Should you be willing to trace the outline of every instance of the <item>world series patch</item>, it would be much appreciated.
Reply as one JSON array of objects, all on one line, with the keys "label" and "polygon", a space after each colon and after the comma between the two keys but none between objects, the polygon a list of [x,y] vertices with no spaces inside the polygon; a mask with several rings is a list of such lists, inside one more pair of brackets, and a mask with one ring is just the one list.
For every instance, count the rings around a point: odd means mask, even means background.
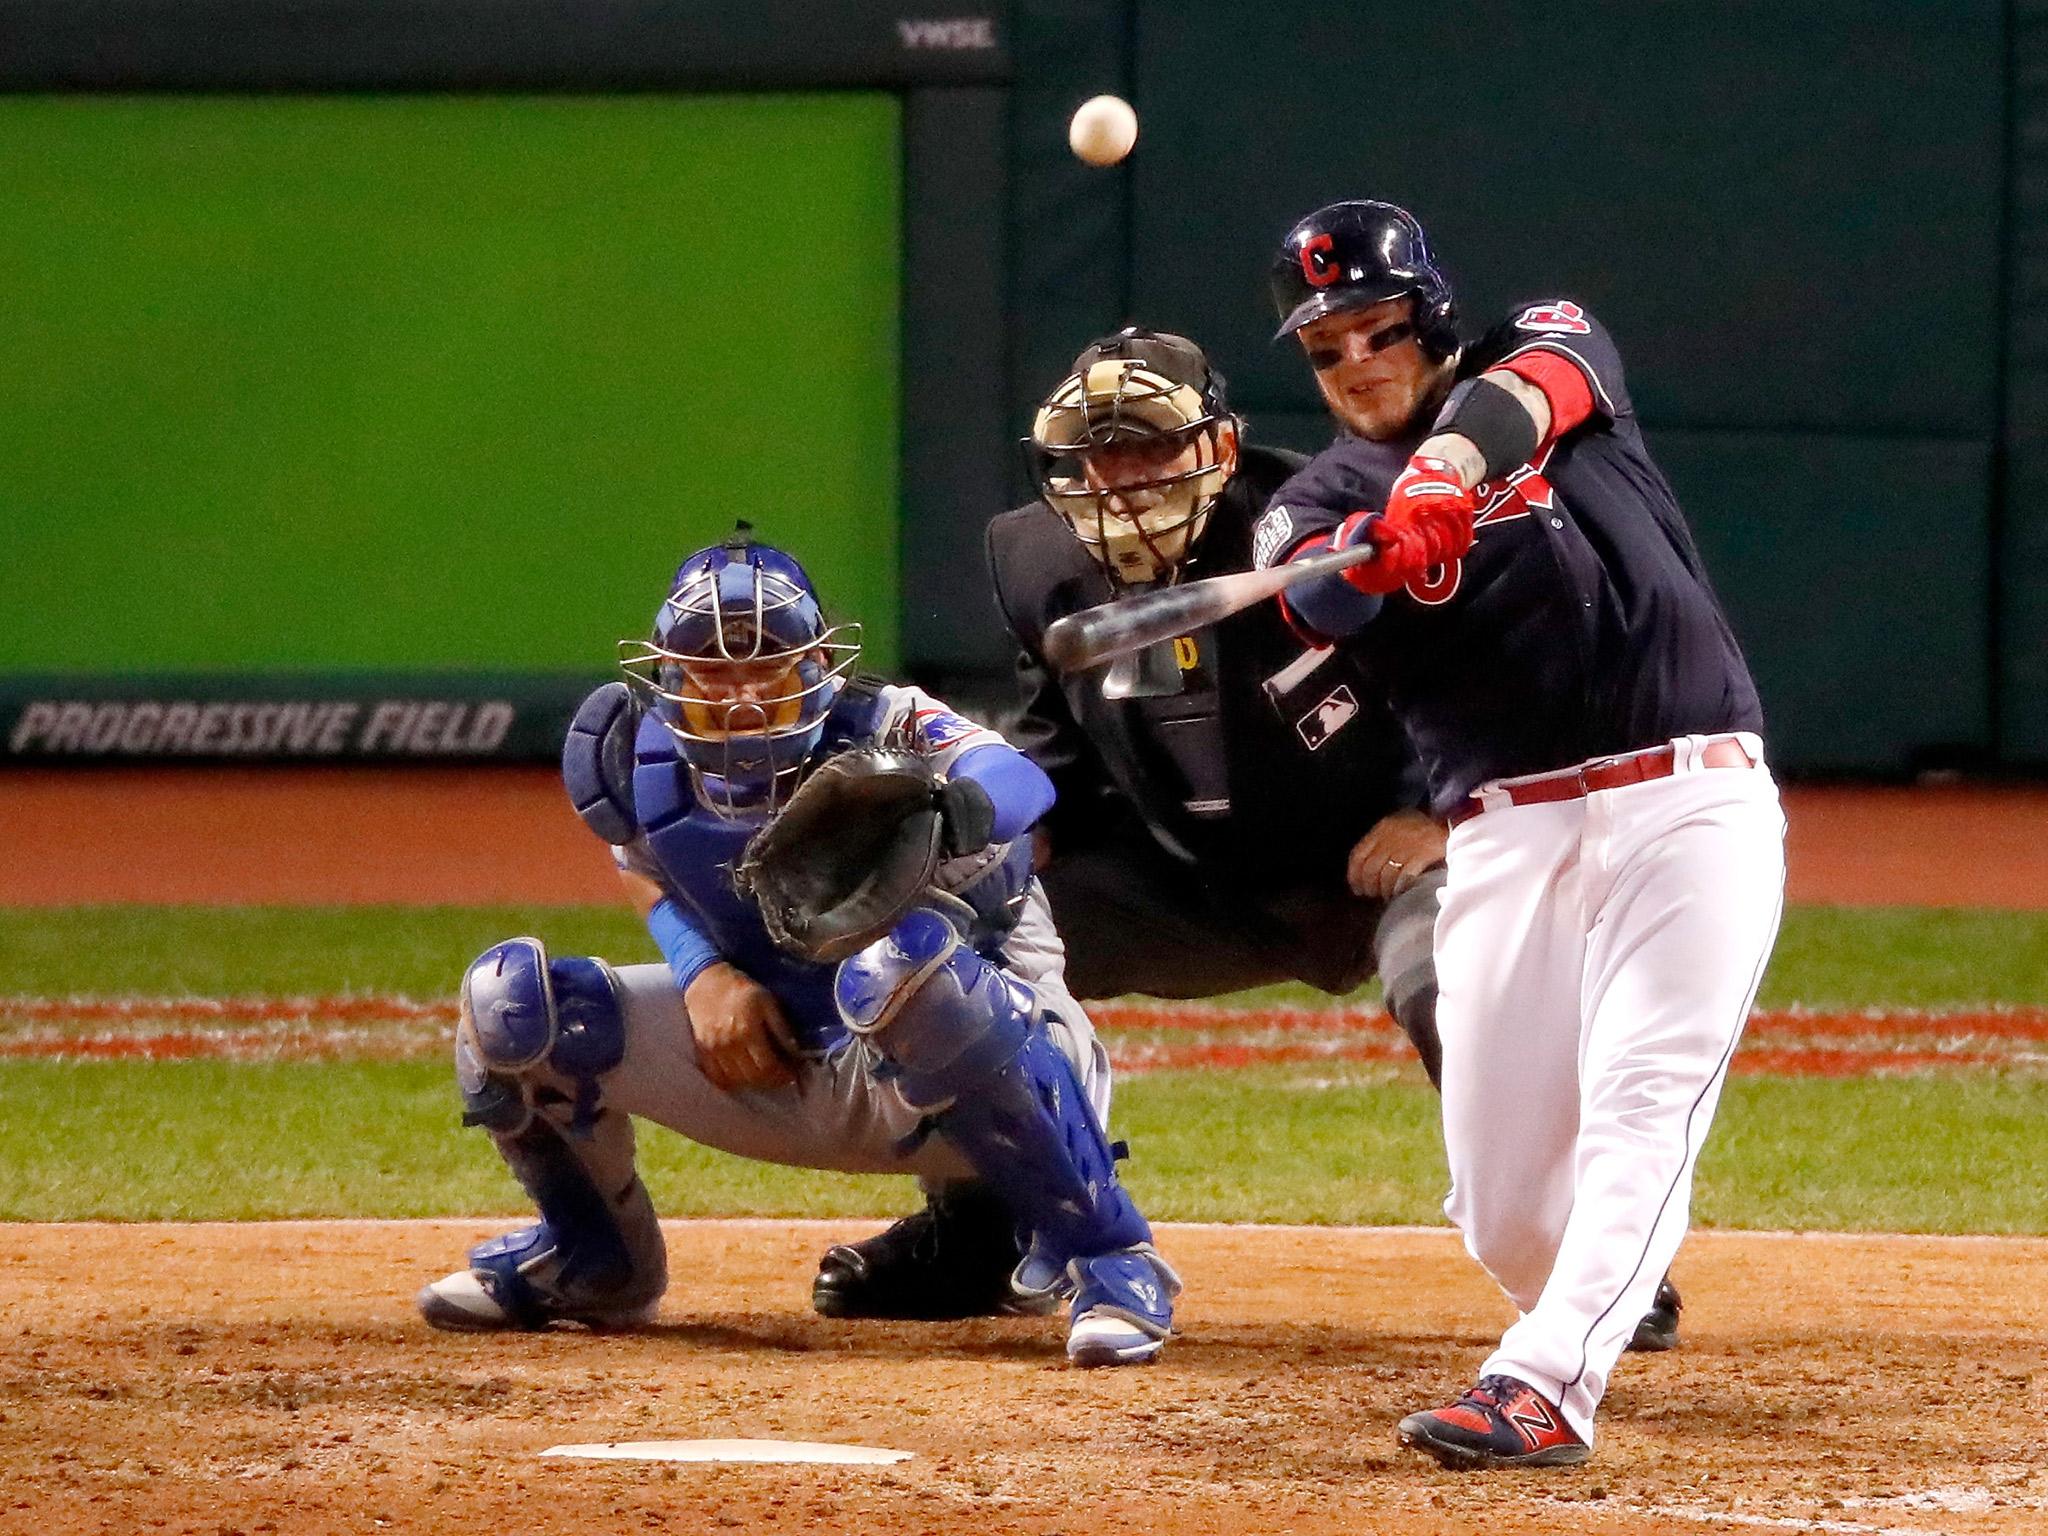
[{"label": "world series patch", "polygon": [[1286,507],[1276,506],[1269,509],[1258,521],[1254,528],[1253,545],[1253,564],[1262,569],[1270,566],[1276,554],[1284,547],[1293,529],[1291,514]]},{"label": "world series patch", "polygon": [[1534,305],[1525,310],[1514,323],[1517,329],[1542,333],[1583,335],[1590,333],[1591,327],[1581,307],[1572,301],[1558,301],[1553,303]]}]

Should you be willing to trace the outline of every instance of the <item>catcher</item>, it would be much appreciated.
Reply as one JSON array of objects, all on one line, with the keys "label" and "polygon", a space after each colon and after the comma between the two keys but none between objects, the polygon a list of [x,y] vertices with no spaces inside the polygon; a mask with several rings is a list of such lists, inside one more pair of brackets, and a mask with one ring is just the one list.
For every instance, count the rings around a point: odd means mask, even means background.
[{"label": "catcher", "polygon": [[453,1330],[541,1329],[562,1321],[615,1330],[649,1322],[667,1283],[665,1242],[634,1162],[634,1116],[735,1154],[805,1167],[916,1174],[931,1193],[976,1178],[1016,1214],[1024,1250],[1011,1281],[1010,1311],[1042,1312],[1070,1299],[1067,1357],[1083,1367],[1148,1361],[1167,1339],[1178,1281],[1114,1170],[1107,1057],[1062,980],[1062,950],[1030,867],[1030,827],[1052,803],[1052,785],[1021,753],[918,690],[853,679],[859,626],[828,626],[807,573],[744,526],[683,562],[648,643],[622,644],[629,679],[600,688],[580,709],[564,749],[564,778],[579,816],[606,842],[667,963],[614,967],[599,959],[550,957],[537,938],[514,938],[485,951],[464,978],[455,1055],[467,1123],[482,1126],[539,1209],[539,1223],[473,1248],[467,1266],[422,1289],[416,1303],[430,1325]]}]

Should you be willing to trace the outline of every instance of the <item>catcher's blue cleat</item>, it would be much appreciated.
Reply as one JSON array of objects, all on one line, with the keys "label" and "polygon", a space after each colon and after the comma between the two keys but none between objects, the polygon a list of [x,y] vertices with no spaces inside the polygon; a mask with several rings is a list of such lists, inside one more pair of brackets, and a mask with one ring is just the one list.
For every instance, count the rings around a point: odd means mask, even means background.
[{"label": "catcher's blue cleat", "polygon": [[559,1322],[580,1324],[596,1331],[619,1331],[643,1326],[653,1320],[666,1279],[664,1271],[640,1278],[592,1270],[565,1259],[556,1236],[546,1222],[486,1241],[470,1251],[469,1266],[421,1289],[415,1303],[425,1321],[435,1328],[460,1332],[543,1330]]},{"label": "catcher's blue cleat", "polygon": [[1067,1272],[1074,1288],[1067,1348],[1069,1362],[1082,1367],[1126,1365],[1148,1362],[1161,1351],[1172,1329],[1172,1301],[1182,1288],[1180,1278],[1148,1244],[1130,1249],[1072,1260]]}]

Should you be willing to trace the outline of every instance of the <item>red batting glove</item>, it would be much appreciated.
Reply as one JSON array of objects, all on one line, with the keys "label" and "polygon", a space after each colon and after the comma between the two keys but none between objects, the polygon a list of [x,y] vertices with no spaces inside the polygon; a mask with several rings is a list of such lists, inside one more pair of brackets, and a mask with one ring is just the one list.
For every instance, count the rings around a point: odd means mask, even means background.
[{"label": "red batting glove", "polygon": [[1410,460],[1389,490],[1384,518],[1393,530],[1416,530],[1427,540],[1428,564],[1445,564],[1462,556],[1472,547],[1477,501],[1472,491],[1464,488],[1450,465],[1439,457],[1418,454]]},{"label": "red batting glove", "polygon": [[1461,485],[1448,462],[1434,456],[1418,455],[1411,459],[1390,488],[1384,513],[1356,512],[1341,524],[1331,539],[1331,549],[1344,549],[1368,540],[1381,550],[1377,559],[1343,571],[1343,578],[1361,592],[1376,595],[1390,594],[1434,567],[1448,564],[1468,552],[1474,540],[1476,496]]},{"label": "red batting glove", "polygon": [[1329,545],[1335,551],[1370,542],[1380,550],[1375,559],[1342,570],[1342,579],[1360,592],[1380,596],[1395,592],[1428,567],[1415,561],[1422,552],[1418,535],[1390,528],[1385,517],[1380,513],[1362,512],[1352,514],[1335,530]]}]

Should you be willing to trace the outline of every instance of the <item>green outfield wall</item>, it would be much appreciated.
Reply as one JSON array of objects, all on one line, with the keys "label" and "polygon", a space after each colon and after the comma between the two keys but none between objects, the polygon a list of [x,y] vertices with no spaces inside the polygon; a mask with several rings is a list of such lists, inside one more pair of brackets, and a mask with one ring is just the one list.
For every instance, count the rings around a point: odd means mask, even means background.
[{"label": "green outfield wall", "polygon": [[[839,606],[869,621],[873,657],[991,708],[1006,699],[1008,655],[980,565],[985,518],[1026,493],[1015,441],[1080,344],[1129,321],[1186,330],[1210,346],[1257,438],[1312,449],[1330,432],[1306,368],[1271,336],[1263,266],[1292,218],[1339,196],[1388,196],[1422,214],[1473,323],[1524,297],[1575,296],[1614,330],[1648,438],[1678,490],[1760,682],[1778,764],[1805,773],[2048,768],[2048,0],[1594,0],[1244,7],[1219,0],[1014,0],[917,11],[883,0],[771,0],[738,8],[588,0],[327,0],[311,14],[263,0],[0,0],[0,513],[11,543],[0,629],[0,753],[217,753],[221,739],[348,739],[350,752],[546,751],[561,722],[537,705],[600,673],[612,639],[638,628],[672,554],[743,515],[801,548]],[[1101,90],[1130,97],[1143,125],[1136,155],[1112,171],[1081,166],[1064,146],[1072,107]]]},{"label": "green outfield wall", "polygon": [[894,660],[899,108],[893,95],[474,97],[18,97],[0,100],[0,306],[9,343],[0,376],[0,500],[12,545],[0,668],[10,673],[603,672],[618,638],[644,631],[678,555],[748,517],[829,573],[832,603],[865,619],[876,656]]}]

